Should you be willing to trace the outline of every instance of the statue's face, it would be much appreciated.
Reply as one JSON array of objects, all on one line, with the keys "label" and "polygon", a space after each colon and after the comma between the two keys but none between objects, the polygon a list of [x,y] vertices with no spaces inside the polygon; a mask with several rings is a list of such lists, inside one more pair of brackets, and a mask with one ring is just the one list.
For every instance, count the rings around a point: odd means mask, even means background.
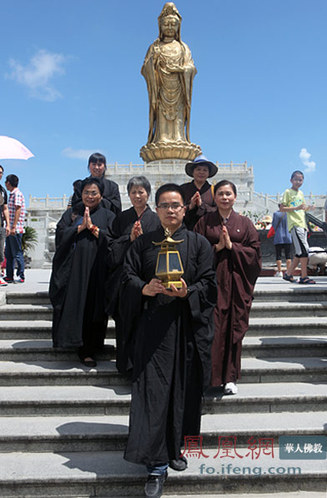
[{"label": "statue's face", "polygon": [[178,34],[179,24],[179,19],[172,15],[168,15],[170,16],[165,16],[161,21],[161,30],[163,35],[168,37],[172,37],[176,38],[177,32]]}]

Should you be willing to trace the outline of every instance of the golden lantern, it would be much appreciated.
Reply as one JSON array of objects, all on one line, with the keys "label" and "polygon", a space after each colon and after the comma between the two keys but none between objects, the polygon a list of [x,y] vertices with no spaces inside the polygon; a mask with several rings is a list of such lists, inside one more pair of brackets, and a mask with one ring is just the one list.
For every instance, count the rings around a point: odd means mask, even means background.
[{"label": "golden lantern", "polygon": [[170,231],[166,227],[165,232],[166,238],[161,242],[153,242],[154,245],[160,245],[161,247],[157,257],[156,270],[156,277],[161,280],[162,284],[166,289],[170,289],[173,284],[177,288],[182,288],[182,283],[180,279],[184,272],[182,263],[179,252],[176,248],[176,245],[184,241],[182,240],[176,241],[172,239]]}]

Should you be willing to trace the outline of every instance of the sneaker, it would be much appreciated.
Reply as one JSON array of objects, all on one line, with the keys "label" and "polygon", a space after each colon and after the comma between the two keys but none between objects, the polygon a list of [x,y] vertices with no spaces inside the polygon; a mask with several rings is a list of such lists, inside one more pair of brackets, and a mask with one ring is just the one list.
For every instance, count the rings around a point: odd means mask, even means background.
[{"label": "sneaker", "polygon": [[2,278],[0,276],[0,286],[7,286],[8,285],[6,281]]},{"label": "sneaker", "polygon": [[170,460],[169,465],[169,467],[177,471],[183,471],[187,468],[188,464],[187,458],[181,455],[180,455],[178,459],[176,459]]},{"label": "sneaker", "polygon": [[231,395],[237,394],[238,390],[236,383],[232,382],[229,382],[225,384],[224,389],[224,394]]},{"label": "sneaker", "polygon": [[24,283],[25,282],[25,278],[23,277],[19,277],[17,281],[17,283]]},{"label": "sneaker", "polygon": [[159,498],[162,496],[163,489],[163,485],[165,481],[167,478],[167,470],[165,473],[161,475],[157,475],[149,474],[147,481],[144,488],[145,494],[146,497]]},{"label": "sneaker", "polygon": [[283,272],[281,271],[277,271],[274,276],[279,278],[283,278]]},{"label": "sneaker", "polygon": [[14,280],[7,277],[4,277],[3,280],[7,283],[14,283]]}]

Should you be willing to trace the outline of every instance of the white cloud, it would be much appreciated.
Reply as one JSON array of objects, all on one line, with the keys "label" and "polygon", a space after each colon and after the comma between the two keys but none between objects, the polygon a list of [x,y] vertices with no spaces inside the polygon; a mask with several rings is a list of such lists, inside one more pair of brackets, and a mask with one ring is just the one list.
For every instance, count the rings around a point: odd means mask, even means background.
[{"label": "white cloud", "polygon": [[305,172],[314,172],[316,169],[316,164],[315,162],[310,160],[311,156],[311,155],[307,150],[306,148],[302,148],[300,152],[299,157],[303,164],[304,165],[306,166]]},{"label": "white cloud", "polygon": [[25,66],[13,59],[9,61],[12,71],[9,75],[9,77],[15,80],[20,84],[28,88],[32,97],[47,101],[52,102],[61,97],[60,93],[53,85],[52,80],[55,76],[64,74],[65,71],[63,66],[67,59],[67,57],[61,54],[51,53],[45,50],[39,50],[30,60]]},{"label": "white cloud", "polygon": [[83,149],[77,149],[75,150],[70,147],[66,147],[62,152],[63,155],[70,158],[87,160],[92,153],[94,153],[95,148],[91,150]]}]

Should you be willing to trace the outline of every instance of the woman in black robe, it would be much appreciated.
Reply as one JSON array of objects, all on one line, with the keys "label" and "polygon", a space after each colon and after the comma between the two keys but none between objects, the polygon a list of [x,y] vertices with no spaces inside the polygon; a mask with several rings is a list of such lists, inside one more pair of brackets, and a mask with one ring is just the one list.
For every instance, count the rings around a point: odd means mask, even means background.
[{"label": "woman in black robe", "polygon": [[[101,203],[102,206],[111,211],[116,215],[121,212],[121,201],[118,184],[111,180],[107,179],[104,177],[107,166],[106,165],[106,157],[102,154],[98,153],[94,153],[89,157],[88,164],[88,168],[90,172],[90,177],[101,179],[103,183],[103,191]],[[82,180],[78,179],[73,184],[74,192],[71,203],[74,210],[79,209],[83,206],[82,195]]]},{"label": "woman in black robe", "polygon": [[248,328],[249,316],[253,296],[254,286],[261,269],[261,255],[259,238],[257,232],[250,219],[235,212],[233,208],[237,193],[235,185],[227,180],[222,180],[215,187],[215,198],[218,208],[217,212],[210,213],[200,219],[195,227],[195,231],[206,237],[214,249],[214,257],[218,287],[217,303],[214,313],[215,334],[212,347],[212,386],[224,385],[224,394],[237,394],[237,388],[236,382],[240,377],[242,340]]},{"label": "woman in black robe", "polygon": [[57,348],[77,348],[81,362],[85,365],[91,367],[97,366],[94,357],[96,351],[103,347],[107,323],[107,315],[105,311],[105,297],[106,261],[109,237],[109,230],[115,215],[100,205],[103,189],[103,185],[101,181],[95,178],[86,178],[82,183],[81,189],[83,206],[75,211],[71,208],[64,213],[57,226],[56,237],[56,250],[54,258],[49,293],[51,302],[53,306],[53,346]]},{"label": "woman in black robe", "polygon": [[151,185],[145,176],[134,176],[129,181],[127,185],[127,189],[132,205],[132,207],[117,215],[113,223],[111,234],[114,240],[111,246],[109,256],[109,266],[113,271],[108,282],[107,295],[109,301],[107,311],[114,318],[116,325],[116,368],[125,375],[127,359],[126,350],[127,345],[122,333],[118,302],[119,293],[124,259],[128,249],[139,236],[145,233],[155,230],[160,224],[157,214],[151,210],[147,203],[151,192]]}]

